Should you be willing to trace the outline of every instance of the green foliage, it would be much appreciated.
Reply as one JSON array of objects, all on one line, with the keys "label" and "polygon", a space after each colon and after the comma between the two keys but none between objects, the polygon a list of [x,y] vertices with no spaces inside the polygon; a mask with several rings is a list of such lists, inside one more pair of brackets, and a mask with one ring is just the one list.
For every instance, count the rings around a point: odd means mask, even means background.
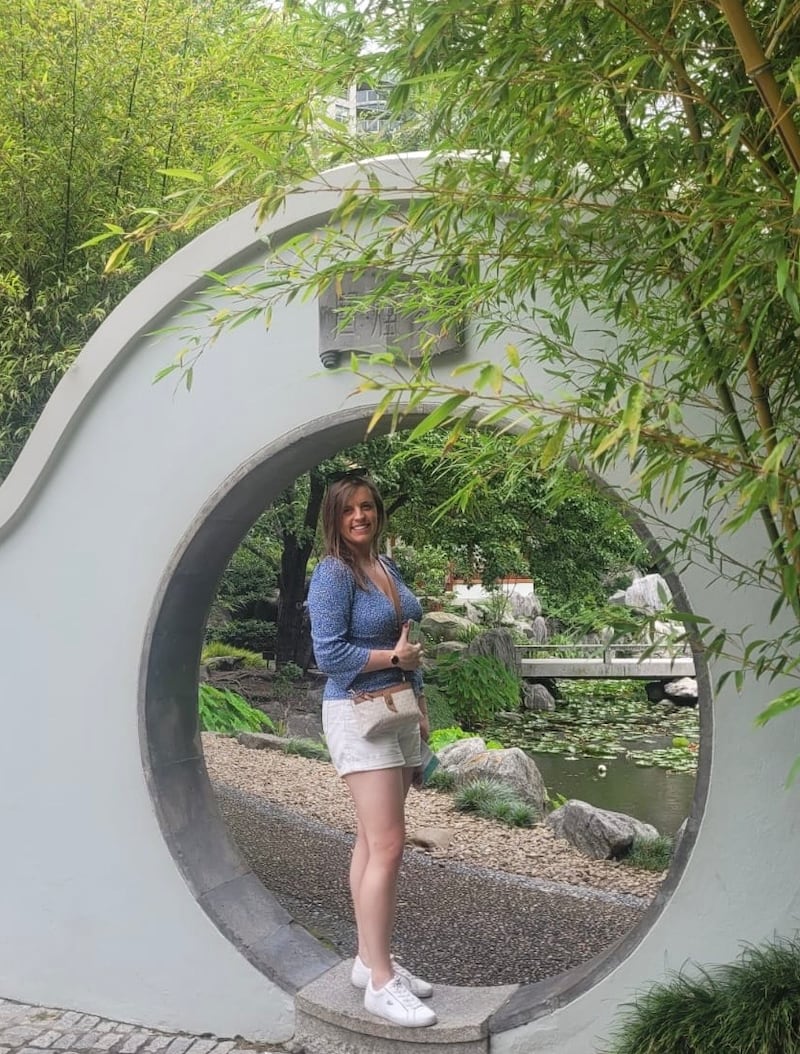
[{"label": "green foliage", "polygon": [[392,555],[404,580],[417,595],[439,597],[443,595],[445,587],[445,581],[450,565],[450,558],[446,550],[440,546],[432,545],[422,545],[417,548],[404,544],[398,544],[393,547]]},{"label": "green foliage", "polygon": [[440,768],[436,768],[427,779],[426,788],[431,788],[438,791],[451,791],[455,785],[455,778],[453,773]]},{"label": "green foliage", "polygon": [[285,743],[283,749],[286,754],[297,755],[312,759],[324,761],[330,761],[330,756],[325,744],[313,739],[301,737],[289,737]]},{"label": "green foliage", "polygon": [[460,643],[469,644],[484,632],[481,627],[475,623],[471,623],[467,626],[458,627],[457,638]]},{"label": "green foliage", "polygon": [[429,738],[429,745],[435,754],[444,747],[463,739],[469,738],[473,738],[473,733],[467,732],[457,726],[453,726],[440,727],[431,731]]},{"label": "green foliage", "polygon": [[684,971],[666,983],[656,985],[640,995],[622,1015],[613,1041],[605,1054],[778,1054],[789,1054],[800,1049],[800,1004],[797,995],[800,978],[800,945],[796,939],[787,939],[757,947],[747,948],[736,962],[706,970]]},{"label": "green foliage", "polygon": [[267,664],[262,655],[247,649],[225,644],[220,641],[211,641],[204,646],[201,656],[201,663],[207,663],[209,659],[217,657],[225,657],[229,656],[242,659],[242,664],[248,668],[265,668]]},{"label": "green foliage", "polygon": [[269,655],[274,653],[274,648],[276,628],[274,623],[253,619],[233,620],[223,625],[208,629],[209,643],[218,642],[225,646],[237,647],[254,652]]},{"label": "green foliage", "polygon": [[459,811],[475,813],[484,818],[493,819],[511,826],[532,826],[537,820],[532,808],[515,794],[512,788],[498,780],[487,778],[480,778],[472,781],[457,790],[454,796],[454,804]]},{"label": "green foliage", "polygon": [[[572,501],[564,491],[567,464],[622,481],[621,499],[655,520],[685,525],[666,556],[678,570],[702,552],[732,587],[773,590],[775,629],[760,638],[742,626],[711,627],[684,612],[688,633],[702,633],[709,658],[722,657],[740,686],[747,670],[763,678],[800,676],[800,444],[800,388],[797,383],[796,336],[800,315],[796,158],[731,36],[727,4],[495,3],[484,0],[409,0],[366,6],[345,0],[306,11],[319,55],[308,97],[327,98],[351,81],[391,82],[387,115],[396,120],[419,104],[429,120],[432,159],[406,214],[381,198],[380,180],[345,195],[327,233],[293,240],[289,263],[276,265],[253,292],[253,303],[272,305],[287,295],[311,297],[349,272],[389,260],[370,305],[419,311],[423,321],[453,334],[470,318],[475,344],[516,331],[505,364],[472,361],[449,378],[424,355],[414,376],[394,369],[385,356],[353,363],[365,389],[378,394],[377,416],[434,403],[438,408],[413,427],[414,442],[448,426],[448,450],[457,450],[473,424],[516,429],[515,455],[487,473],[474,450],[465,459],[472,466],[446,500],[460,515],[439,520],[443,532],[482,504],[493,511],[490,537],[463,556],[489,581],[548,552],[554,578],[541,587],[556,602],[559,583],[575,582],[574,600],[586,600],[589,583],[568,554],[590,547],[574,512],[565,516],[566,535],[538,523],[531,544],[504,529],[513,520],[504,499],[532,476],[546,477],[550,500]],[[742,12],[756,39],[768,41],[769,71],[791,117],[798,94],[796,43],[800,14],[796,5],[761,3]],[[298,177],[298,157],[308,168],[353,156],[350,137],[332,129],[321,147],[313,106],[286,108],[297,141],[280,174],[270,172],[263,210],[275,212]],[[763,542],[743,567],[723,534],[753,522],[764,524]],[[545,365],[555,395],[545,396],[525,379],[528,358]],[[463,261],[458,283],[443,280],[453,259]],[[373,214],[381,218],[372,232],[351,220]],[[689,494],[700,513],[683,516]],[[255,143],[243,143],[242,156],[256,155]]]},{"label": "green foliage", "polygon": [[286,662],[278,669],[273,679],[272,686],[272,694],[277,699],[287,699],[296,694],[303,677],[303,669],[293,662]]},{"label": "green foliage", "polygon": [[267,715],[249,705],[243,697],[231,690],[220,690],[209,684],[203,682],[199,687],[199,705],[200,727],[202,731],[221,733],[231,733],[239,731],[257,732],[266,730],[274,732],[276,727]]},{"label": "green foliage", "polygon": [[[5,10],[0,47],[0,126],[3,130],[0,207],[0,479],[8,471],[53,388],[101,320],[135,283],[186,240],[189,229],[198,230],[250,200],[255,182],[241,167],[196,211],[191,222],[170,223],[207,184],[204,175],[241,126],[237,106],[257,92],[265,120],[271,101],[293,98],[299,77],[275,69],[275,59],[289,44],[288,24],[262,6],[221,0],[198,5],[191,0],[160,0],[158,4],[128,5],[112,0],[65,4],[59,0],[35,0]],[[151,254],[145,260],[122,235],[125,224],[140,222],[150,230],[142,242]],[[105,273],[105,246],[87,243],[97,237],[114,239],[115,274]],[[261,139],[259,162],[284,148],[276,134]],[[194,167],[202,175],[189,182],[180,173]]]},{"label": "green foliage", "polygon": [[429,725],[432,733],[440,729],[449,727],[455,724],[456,719],[446,695],[434,684],[430,682],[425,684],[425,693],[428,711]]},{"label": "green foliage", "polygon": [[497,659],[491,656],[455,655],[451,654],[440,657],[429,678],[445,695],[458,724],[468,729],[488,720],[497,712],[503,710],[516,710],[519,705],[521,683],[518,677]]},{"label": "green foliage", "polygon": [[673,844],[672,839],[666,836],[661,836],[653,839],[635,839],[631,848],[627,855],[621,859],[623,863],[636,868],[653,871],[663,871],[668,867],[671,859]]}]

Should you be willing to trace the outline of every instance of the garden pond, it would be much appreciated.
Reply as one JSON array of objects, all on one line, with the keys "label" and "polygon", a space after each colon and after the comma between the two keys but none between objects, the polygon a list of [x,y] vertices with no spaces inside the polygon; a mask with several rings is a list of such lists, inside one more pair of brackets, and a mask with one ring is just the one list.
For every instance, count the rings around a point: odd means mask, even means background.
[{"label": "garden pond", "polygon": [[699,739],[698,708],[680,708],[665,703],[649,704],[642,681],[560,681],[556,712],[550,713],[499,714],[482,731],[482,735],[498,739],[505,747],[519,746],[535,760],[552,800],[578,798],[601,808],[627,813],[658,828],[660,834],[673,835],[690,812],[694,791]]}]

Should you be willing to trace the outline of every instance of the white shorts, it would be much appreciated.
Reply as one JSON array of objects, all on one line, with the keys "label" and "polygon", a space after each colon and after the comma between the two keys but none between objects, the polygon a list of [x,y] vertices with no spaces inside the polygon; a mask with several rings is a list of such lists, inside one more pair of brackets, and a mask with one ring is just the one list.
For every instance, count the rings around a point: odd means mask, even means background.
[{"label": "white shorts", "polygon": [[355,772],[402,767],[418,768],[421,764],[419,720],[413,716],[397,729],[369,740],[360,735],[353,710],[354,705],[349,698],[334,700],[330,699],[323,702],[322,722],[328,751],[338,775],[343,776]]}]

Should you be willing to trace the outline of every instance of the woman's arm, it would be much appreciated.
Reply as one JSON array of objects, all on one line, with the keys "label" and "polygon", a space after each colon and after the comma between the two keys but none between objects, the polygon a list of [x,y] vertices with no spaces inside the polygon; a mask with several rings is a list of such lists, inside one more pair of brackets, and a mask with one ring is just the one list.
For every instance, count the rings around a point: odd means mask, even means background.
[{"label": "woman's arm", "polygon": [[421,648],[408,642],[406,626],[403,630],[394,649],[371,649],[352,644],[349,639],[352,606],[355,595],[356,584],[351,571],[342,562],[332,558],[326,558],[315,569],[310,585],[308,600],[315,659],[318,667],[323,672],[349,684],[360,673],[397,668],[404,671],[415,670],[419,667]]}]

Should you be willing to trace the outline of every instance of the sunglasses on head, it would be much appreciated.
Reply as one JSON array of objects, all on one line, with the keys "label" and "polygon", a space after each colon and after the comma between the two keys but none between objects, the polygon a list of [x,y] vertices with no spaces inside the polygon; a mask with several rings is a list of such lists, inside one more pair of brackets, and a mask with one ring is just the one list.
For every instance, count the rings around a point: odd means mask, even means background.
[{"label": "sunglasses on head", "polygon": [[355,467],[344,470],[331,472],[327,477],[327,481],[329,484],[353,478],[370,478],[370,473],[368,469],[364,467]]}]

